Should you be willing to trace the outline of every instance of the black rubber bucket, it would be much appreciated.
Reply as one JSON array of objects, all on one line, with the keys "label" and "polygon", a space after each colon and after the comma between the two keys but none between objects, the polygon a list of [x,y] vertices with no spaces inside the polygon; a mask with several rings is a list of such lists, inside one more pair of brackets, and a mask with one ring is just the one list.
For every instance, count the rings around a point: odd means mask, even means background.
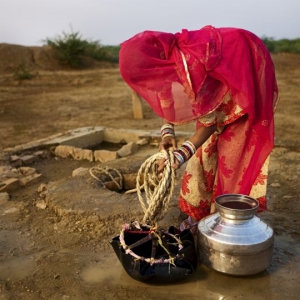
[{"label": "black rubber bucket", "polygon": [[[193,236],[188,229],[181,232],[172,225],[167,232],[163,230],[158,231],[160,243],[156,243],[155,249],[153,252],[153,239],[149,238],[149,228],[142,226],[140,231],[130,230],[124,231],[124,239],[126,246],[135,245],[132,251],[142,259],[138,259],[125,251],[120,241],[120,235],[113,238],[110,242],[119,260],[127,274],[134,279],[142,282],[160,284],[177,282],[188,279],[195,271],[197,264],[197,258]],[[145,258],[155,257],[156,263],[150,262]],[[178,239],[181,243],[181,247],[178,246]]]}]

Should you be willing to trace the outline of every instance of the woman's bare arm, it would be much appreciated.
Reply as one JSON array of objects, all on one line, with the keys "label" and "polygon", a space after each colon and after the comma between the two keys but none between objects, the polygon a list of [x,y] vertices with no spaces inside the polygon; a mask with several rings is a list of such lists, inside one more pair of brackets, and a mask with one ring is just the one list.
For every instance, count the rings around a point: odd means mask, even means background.
[{"label": "woman's bare arm", "polygon": [[[189,141],[193,143],[196,149],[197,149],[202,146],[205,141],[217,130],[217,126],[215,123],[213,126],[207,127],[202,126],[193,134],[189,140]],[[166,162],[165,164],[165,159],[163,159],[158,162],[158,172],[160,172],[164,169]],[[175,158],[175,163],[171,166],[175,169],[177,169],[180,167],[180,163]]]},{"label": "woman's bare arm", "polygon": [[189,140],[193,143],[196,149],[198,149],[217,129],[217,125],[215,124],[209,127],[207,127],[201,126],[194,134]]}]

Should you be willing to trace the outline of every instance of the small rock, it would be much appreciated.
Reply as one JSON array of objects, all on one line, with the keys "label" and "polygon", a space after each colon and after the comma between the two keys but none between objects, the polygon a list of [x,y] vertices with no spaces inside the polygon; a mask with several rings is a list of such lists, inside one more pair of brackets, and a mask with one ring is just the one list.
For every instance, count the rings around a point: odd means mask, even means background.
[{"label": "small rock", "polygon": [[141,145],[141,146],[145,145],[149,143],[149,139],[145,138],[142,138],[144,139],[141,139],[136,142],[138,144],[136,145]]},{"label": "small rock", "polygon": [[88,149],[74,148],[73,151],[73,156],[74,160],[87,160],[91,162],[95,161],[94,160],[93,151]]},{"label": "small rock", "polygon": [[138,145],[136,143],[132,142],[129,143],[125,145],[120,149],[117,152],[120,157],[126,157],[135,153],[138,149]]},{"label": "small rock", "polygon": [[118,158],[118,153],[116,151],[100,150],[95,150],[94,153],[95,161],[105,162],[114,160]]},{"label": "small rock", "polygon": [[40,150],[33,153],[33,154],[38,157],[43,159],[48,158],[51,156],[50,152],[46,150]]},{"label": "small rock", "polygon": [[29,165],[33,163],[38,160],[38,157],[33,155],[26,155],[22,157],[20,157],[20,159],[24,165]]},{"label": "small rock", "polygon": [[42,174],[34,174],[27,176],[23,178],[22,178],[19,180],[22,186],[28,186],[32,184],[34,184],[40,181],[42,177]]},{"label": "small rock", "polygon": [[276,188],[282,186],[277,182],[272,183],[270,185],[271,187],[275,187]]},{"label": "small rock", "polygon": [[47,205],[45,201],[43,200],[38,200],[36,203],[36,207],[37,207],[44,210],[45,208],[46,210]]},{"label": "small rock", "polygon": [[22,167],[18,168],[19,175],[20,173],[21,175],[26,176],[31,175],[36,173],[36,169],[28,167]]},{"label": "small rock", "polygon": [[81,167],[79,168],[78,168],[74,170],[73,169],[72,176],[73,177],[77,177],[77,176],[79,177],[87,175],[89,172],[89,168],[85,168]]},{"label": "small rock", "polygon": [[9,208],[5,210],[4,209],[3,215],[13,214],[19,212],[21,212],[19,211],[21,210],[16,207],[12,207],[10,208]]},{"label": "small rock", "polygon": [[37,190],[39,194],[40,193],[41,193],[45,191],[46,189],[46,185],[47,184],[44,183],[40,184],[40,185]]},{"label": "small rock", "polygon": [[16,190],[20,188],[20,183],[18,179],[16,178],[10,178],[6,180],[2,182],[1,181],[0,192],[10,192]]},{"label": "small rock", "polygon": [[44,151],[40,150],[35,152],[32,154],[36,156],[41,156],[42,155]]},{"label": "small rock", "polygon": [[14,162],[20,159],[20,157],[16,155],[12,155],[10,158],[10,161],[13,162]]},{"label": "small rock", "polygon": [[75,147],[66,145],[60,145],[55,148],[55,155],[62,158],[66,158],[70,157],[73,158],[74,151]]}]

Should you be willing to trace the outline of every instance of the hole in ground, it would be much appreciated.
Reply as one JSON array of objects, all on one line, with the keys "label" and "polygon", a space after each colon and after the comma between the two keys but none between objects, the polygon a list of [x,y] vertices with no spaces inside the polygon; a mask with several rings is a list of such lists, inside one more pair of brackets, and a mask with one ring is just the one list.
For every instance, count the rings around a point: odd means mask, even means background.
[{"label": "hole in ground", "polygon": [[92,147],[90,147],[86,148],[93,151],[98,150],[103,150],[114,151],[118,151],[122,146],[126,145],[126,142],[122,143],[113,143],[104,141]]}]

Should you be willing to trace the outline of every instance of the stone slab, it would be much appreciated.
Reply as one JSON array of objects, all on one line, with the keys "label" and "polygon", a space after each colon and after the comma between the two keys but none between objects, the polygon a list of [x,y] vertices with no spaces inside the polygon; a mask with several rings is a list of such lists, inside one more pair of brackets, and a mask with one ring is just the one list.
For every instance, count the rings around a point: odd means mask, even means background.
[{"label": "stone slab", "polygon": [[0,192],[10,192],[15,190],[19,188],[20,188],[20,183],[18,179],[16,178],[10,178],[6,180],[1,182],[0,188]]},{"label": "stone slab", "polygon": [[[48,148],[52,146],[65,145],[81,148],[91,148],[99,144],[103,141],[113,143],[125,143],[136,142],[136,143],[142,139],[147,139],[151,145],[159,145],[160,137],[160,133],[159,129],[154,131],[127,129],[123,129],[109,128],[101,126],[96,127],[83,127],[50,136],[46,138],[34,141],[11,148],[4,149],[4,152],[12,153],[16,153],[28,150],[34,150],[36,151],[43,148]],[[190,132],[185,132],[177,131],[176,136],[179,144],[180,144],[193,134]]]},{"label": "stone slab", "polygon": [[98,127],[85,127],[79,128],[54,135],[50,136],[46,138],[34,141],[11,148],[8,148],[3,151],[13,153],[27,150],[38,149],[49,146],[62,145],[67,145],[76,147],[81,148],[86,148],[94,146],[102,142],[103,141],[104,131],[105,127],[100,126]]},{"label": "stone slab", "polygon": [[25,177],[19,179],[21,185],[24,186],[28,186],[39,182],[43,177],[43,175],[41,174],[39,174],[35,173],[37,174],[32,174]]},{"label": "stone slab", "polygon": [[113,143],[123,143],[136,142],[142,138],[151,136],[151,132],[150,131],[136,130],[128,129],[124,129],[106,128],[104,132],[104,138],[103,136],[104,141],[110,142]]},{"label": "stone slab", "polygon": [[69,136],[65,135],[61,137],[56,139],[56,143],[62,145],[68,145],[73,146],[79,148],[87,148],[92,147],[97,145],[103,141],[104,133],[104,127],[82,127],[84,128],[80,128],[73,130],[69,131]]}]

